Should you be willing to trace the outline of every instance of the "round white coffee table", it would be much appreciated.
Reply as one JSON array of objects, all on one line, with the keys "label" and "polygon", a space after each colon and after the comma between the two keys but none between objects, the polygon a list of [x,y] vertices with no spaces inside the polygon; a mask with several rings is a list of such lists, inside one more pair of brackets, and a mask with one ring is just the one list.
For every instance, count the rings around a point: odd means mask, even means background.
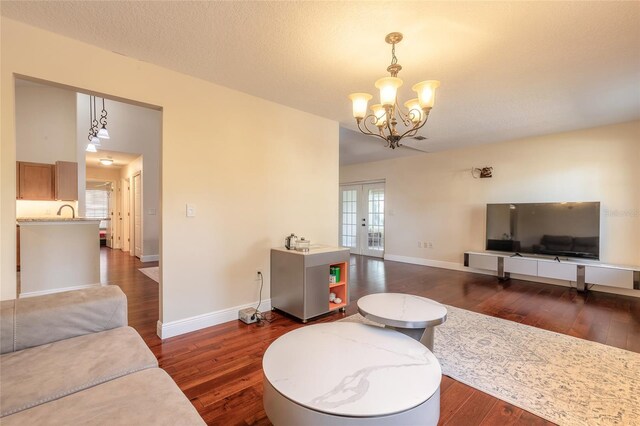
[{"label": "round white coffee table", "polygon": [[362,297],[357,301],[358,311],[365,318],[384,325],[388,328],[392,328],[417,340],[433,351],[434,327],[446,322],[447,310],[445,306],[433,300],[418,296],[396,293],[378,293]]},{"label": "round white coffee table", "polygon": [[353,322],[336,322],[306,326],[290,332],[275,340],[266,351],[263,359],[264,381],[264,406],[268,417],[275,426],[326,425],[436,425],[439,420],[441,369],[436,357],[420,343],[396,331]]}]

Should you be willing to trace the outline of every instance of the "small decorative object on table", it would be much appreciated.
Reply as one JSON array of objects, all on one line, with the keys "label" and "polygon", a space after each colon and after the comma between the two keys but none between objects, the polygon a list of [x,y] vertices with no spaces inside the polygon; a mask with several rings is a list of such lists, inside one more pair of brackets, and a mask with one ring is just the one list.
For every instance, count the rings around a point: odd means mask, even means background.
[{"label": "small decorative object on table", "polygon": [[336,294],[332,292],[331,292],[329,296],[329,300],[330,302],[334,302],[336,298]]}]

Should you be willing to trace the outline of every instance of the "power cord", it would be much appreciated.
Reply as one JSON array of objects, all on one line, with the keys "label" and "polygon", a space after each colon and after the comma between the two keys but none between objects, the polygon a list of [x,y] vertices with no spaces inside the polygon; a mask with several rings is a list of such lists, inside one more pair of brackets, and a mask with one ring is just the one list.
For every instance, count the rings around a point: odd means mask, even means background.
[{"label": "power cord", "polygon": [[269,318],[265,314],[258,311],[262,301],[262,293],[264,282],[264,278],[262,272],[258,270],[258,275],[260,276],[261,286],[260,284],[259,298],[259,302],[255,310],[254,316],[251,318],[257,320],[258,325],[261,326],[263,321],[270,323],[273,321],[273,317]]}]

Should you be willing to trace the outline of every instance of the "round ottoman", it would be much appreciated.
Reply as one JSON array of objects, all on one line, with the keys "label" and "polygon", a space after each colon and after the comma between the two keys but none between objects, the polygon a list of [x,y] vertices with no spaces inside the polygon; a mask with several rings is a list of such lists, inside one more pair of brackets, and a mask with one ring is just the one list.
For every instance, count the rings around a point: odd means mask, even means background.
[{"label": "round ottoman", "polygon": [[326,425],[436,425],[439,420],[441,369],[436,358],[426,347],[410,337],[393,330],[351,322],[337,322],[307,326],[290,332],[275,340],[266,351],[263,359],[264,381],[264,405],[267,416],[275,426]]}]

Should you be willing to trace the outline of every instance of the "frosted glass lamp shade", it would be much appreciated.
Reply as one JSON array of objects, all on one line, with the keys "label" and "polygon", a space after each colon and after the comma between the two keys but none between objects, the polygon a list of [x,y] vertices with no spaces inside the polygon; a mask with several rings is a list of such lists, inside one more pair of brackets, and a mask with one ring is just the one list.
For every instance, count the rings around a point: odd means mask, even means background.
[{"label": "frosted glass lamp shade", "polygon": [[97,152],[97,150],[94,144],[90,143],[87,145],[86,152]]},{"label": "frosted glass lamp shade", "polygon": [[396,77],[386,77],[380,79],[375,82],[375,87],[379,89],[380,93],[380,103],[385,106],[393,106],[396,101],[397,92],[398,88],[402,86],[403,83],[402,80]]},{"label": "frosted glass lamp shade", "polygon": [[103,127],[98,131],[97,136],[98,138],[105,139],[110,139],[109,133],[105,127]]},{"label": "frosted glass lamp shade", "polygon": [[91,140],[91,144],[98,146],[100,146],[101,143],[99,138],[95,136],[92,136]]},{"label": "frosted glass lamp shade", "polygon": [[405,102],[404,106],[408,109],[409,113],[408,112],[409,118],[414,124],[419,122],[422,120],[423,112],[420,106],[418,98],[415,98]]},{"label": "frosted glass lamp shade", "polygon": [[432,108],[434,104],[435,98],[436,89],[440,86],[440,82],[436,80],[428,80],[415,84],[412,88],[412,90],[417,91],[419,103],[422,109],[428,108]]},{"label": "frosted glass lamp shade", "polygon": [[372,99],[372,95],[365,93],[351,93],[348,98],[352,100],[353,108],[353,114],[354,118],[359,119],[363,119],[366,115],[367,108],[368,104],[368,101]]},{"label": "frosted glass lamp shade", "polygon": [[384,107],[380,104],[376,104],[371,106],[371,109],[376,119],[375,124],[376,126],[381,127],[385,125],[386,121],[386,111]]}]

